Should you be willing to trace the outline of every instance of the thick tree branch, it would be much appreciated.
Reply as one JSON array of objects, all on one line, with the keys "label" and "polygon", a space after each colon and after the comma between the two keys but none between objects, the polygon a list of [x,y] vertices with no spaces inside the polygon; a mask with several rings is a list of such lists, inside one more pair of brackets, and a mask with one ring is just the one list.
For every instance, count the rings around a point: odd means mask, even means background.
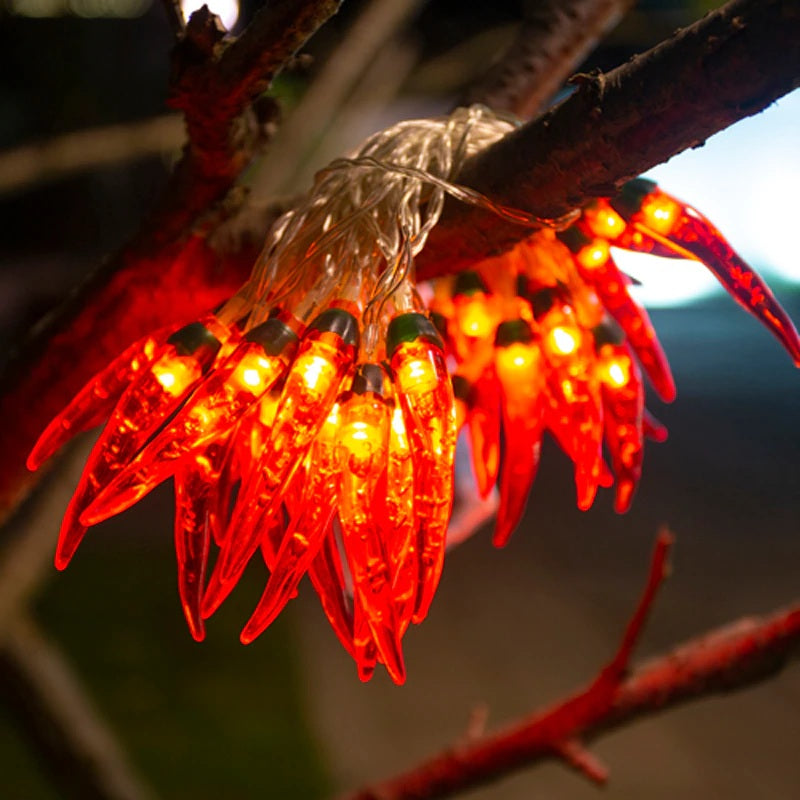
[{"label": "thick tree branch", "polygon": [[586,749],[584,743],[613,728],[696,698],[750,686],[778,672],[792,655],[800,651],[800,603],[766,617],[744,619],[691,640],[664,655],[653,659],[627,674],[627,662],[663,576],[671,537],[663,531],[656,544],[647,586],[614,658],[587,687],[546,709],[538,711],[496,733],[477,740],[463,742],[436,755],[400,775],[349,794],[341,800],[432,800],[470,789],[546,759],[559,758],[597,783],[604,783],[608,776],[602,764]]},{"label": "thick tree branch", "polygon": [[489,70],[481,81],[470,87],[463,97],[463,104],[481,103],[497,110],[506,110],[523,119],[530,117],[542,109],[561,87],[571,73],[591,51],[603,35],[609,31],[634,4],[634,0],[544,0],[540,2],[527,4],[525,17],[514,40],[509,48]]},{"label": "thick tree branch", "polygon": [[[800,84],[800,5],[779,0],[734,0],[665,42],[607,74],[576,76],[577,91],[554,109],[474,157],[459,174],[458,181],[479,190],[501,204],[522,209],[544,218],[557,218],[597,196],[613,194],[620,184],[687,148],[701,145],[708,136],[747,116],[757,113]],[[458,270],[475,261],[505,250],[527,235],[527,229],[479,209],[450,202],[417,261],[420,278]]]}]

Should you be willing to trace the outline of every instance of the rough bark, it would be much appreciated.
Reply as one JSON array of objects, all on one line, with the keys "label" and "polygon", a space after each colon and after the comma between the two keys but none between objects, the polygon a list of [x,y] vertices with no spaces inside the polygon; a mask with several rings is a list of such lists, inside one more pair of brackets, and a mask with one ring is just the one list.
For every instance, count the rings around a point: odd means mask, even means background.
[{"label": "rough bark", "polygon": [[[740,119],[758,112],[800,84],[800,5],[779,0],[733,0],[695,24],[678,32],[674,37],[607,74],[575,76],[576,92],[556,107],[467,162],[456,180],[489,196],[495,202],[546,218],[558,218],[597,196],[612,195],[621,184],[683,150],[702,145],[705,139]],[[417,261],[420,278],[456,271],[477,260],[507,250],[527,235],[529,228],[499,218],[490,212],[451,201]]]}]

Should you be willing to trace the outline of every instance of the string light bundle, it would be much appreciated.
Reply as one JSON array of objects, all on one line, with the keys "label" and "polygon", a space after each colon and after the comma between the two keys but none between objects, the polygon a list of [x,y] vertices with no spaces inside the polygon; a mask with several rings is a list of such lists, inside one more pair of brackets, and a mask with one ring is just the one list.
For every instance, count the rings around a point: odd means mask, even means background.
[{"label": "string light bundle", "polygon": [[[640,474],[644,434],[663,439],[664,430],[645,413],[639,361],[662,399],[674,398],[674,382],[645,311],[628,295],[628,280],[613,263],[608,245],[703,261],[741,303],[771,328],[800,363],[800,340],[766,286],[702,216],[642,180],[629,183],[616,198],[596,202],[560,231],[520,212],[502,208],[450,180],[466,158],[510,132],[514,123],[474,106],[444,118],[403,123],[371,137],[354,158],[337,160],[319,175],[309,195],[274,225],[249,281],[222,308],[176,331],[158,331],[134,344],[88,383],[42,434],[27,462],[34,470],[73,435],[107,420],[64,517],[55,562],[65,569],[88,527],[123,511],[171,476],[176,482],[175,538],[180,599],[194,639],[204,638],[204,622],[226,598],[258,550],[270,573],[263,595],[240,637],[250,643],[276,618],[307,573],[334,630],[367,681],[380,661],[398,684],[406,678],[400,641],[410,624],[425,619],[441,575],[452,496],[456,437],[462,424],[469,432],[478,487],[485,496],[499,480],[501,501],[494,542],[504,544],[517,524],[537,469],[540,437],[548,429],[574,462],[579,507],[589,508],[599,487],[614,481],[602,455],[604,440],[617,482],[616,509],[627,509]],[[437,221],[447,194],[540,227],[537,233],[510,253],[426,288],[426,304],[415,286],[413,261]],[[209,578],[205,578],[212,545],[219,551]]]}]

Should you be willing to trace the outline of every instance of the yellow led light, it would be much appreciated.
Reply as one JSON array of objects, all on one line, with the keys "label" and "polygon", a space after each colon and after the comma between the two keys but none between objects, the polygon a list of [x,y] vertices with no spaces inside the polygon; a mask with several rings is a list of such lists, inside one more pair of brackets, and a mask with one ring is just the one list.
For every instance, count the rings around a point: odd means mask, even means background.
[{"label": "yellow led light", "polygon": [[604,207],[600,207],[586,213],[586,220],[589,227],[595,235],[605,238],[613,239],[619,236],[625,230],[625,222],[617,213],[610,208]]},{"label": "yellow led light", "polygon": [[602,265],[608,260],[609,254],[609,245],[604,241],[598,240],[580,250],[577,255],[577,260],[584,268],[591,269]]},{"label": "yellow led light", "polygon": [[257,370],[252,368],[249,368],[242,371],[242,381],[247,385],[251,387],[258,387],[261,383],[261,376]]},{"label": "yellow led light", "polygon": [[569,355],[575,352],[578,346],[579,340],[575,333],[564,327],[559,326],[552,329],[547,336],[547,340],[551,353],[559,355]]},{"label": "yellow led light", "polygon": [[673,200],[659,193],[651,196],[643,203],[640,211],[644,224],[652,230],[663,235],[670,234],[680,214],[680,206]]},{"label": "yellow led light", "polygon": [[326,359],[322,357],[314,355],[307,355],[305,358],[305,363],[301,366],[303,379],[308,389],[313,390],[317,389],[322,379],[329,376],[335,371],[335,367]]},{"label": "yellow led light", "polygon": [[536,345],[516,342],[506,347],[501,347],[497,349],[495,357],[496,368],[499,376],[504,382],[511,382],[520,380],[532,368],[538,365],[539,353]]}]

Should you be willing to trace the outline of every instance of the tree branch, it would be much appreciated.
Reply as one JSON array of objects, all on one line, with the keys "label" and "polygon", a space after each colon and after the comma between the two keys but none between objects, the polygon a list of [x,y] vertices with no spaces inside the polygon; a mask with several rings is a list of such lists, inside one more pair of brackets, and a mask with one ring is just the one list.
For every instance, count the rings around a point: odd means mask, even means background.
[{"label": "tree branch", "polygon": [[505,110],[521,118],[529,118],[542,109],[561,87],[571,73],[591,51],[604,34],[608,32],[634,4],[635,0],[546,0],[525,5],[526,13],[515,38],[509,48],[487,72],[483,79],[469,88],[462,99],[462,105],[481,103],[497,110]]},{"label": "tree branch", "polygon": [[169,114],[135,122],[104,126],[73,132],[35,143],[0,152],[0,195],[79,172],[147,157],[177,151],[183,143],[184,135],[182,122],[177,114]]},{"label": "tree branch", "polygon": [[666,557],[673,537],[663,530],[656,543],[647,585],[616,654],[588,686],[549,708],[538,711],[494,734],[475,741],[467,741],[443,751],[398,776],[349,794],[341,800],[435,800],[475,787],[547,759],[560,758],[598,784],[608,779],[606,769],[585,747],[584,743],[611,729],[690,700],[747,687],[777,673],[800,647],[800,603],[764,617],[743,619],[686,642],[670,652],[643,664],[626,677],[628,659],[665,572]]},{"label": "tree branch", "polygon": [[[660,45],[607,74],[576,76],[577,91],[554,109],[472,158],[456,178],[501,204],[516,207],[544,218],[558,218],[595,197],[613,194],[620,184],[687,148],[700,146],[706,138],[744,117],[757,113],[800,84],[800,6],[780,0],[734,0]],[[467,264],[504,251],[528,235],[530,229],[501,219],[486,211],[451,201],[416,262],[420,279],[465,268]]]}]

